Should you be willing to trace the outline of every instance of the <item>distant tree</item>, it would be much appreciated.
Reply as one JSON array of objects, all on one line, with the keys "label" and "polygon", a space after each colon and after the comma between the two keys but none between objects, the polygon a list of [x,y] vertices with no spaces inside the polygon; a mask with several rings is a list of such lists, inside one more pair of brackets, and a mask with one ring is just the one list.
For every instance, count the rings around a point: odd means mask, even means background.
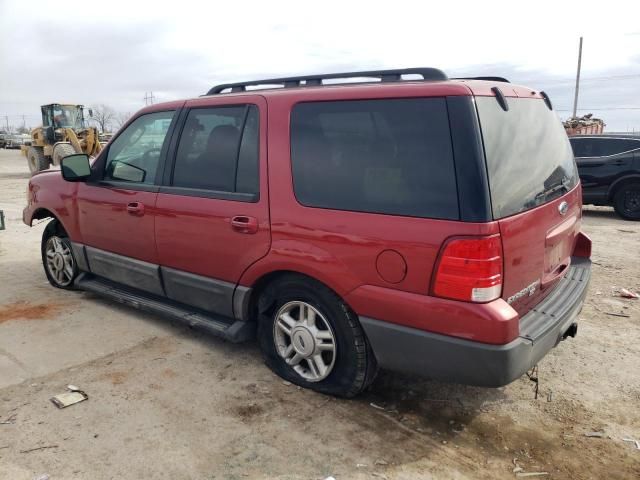
[{"label": "distant tree", "polygon": [[23,126],[21,126],[16,129],[17,133],[22,134],[29,134],[31,130],[29,127]]},{"label": "distant tree", "polygon": [[92,110],[90,118],[93,121],[97,124],[101,132],[106,132],[109,128],[111,123],[114,119],[117,113],[110,107],[104,104],[100,104],[91,107]]},{"label": "distant tree", "polygon": [[133,114],[130,112],[117,112],[119,113],[115,114],[114,120],[115,128],[119,129],[130,119]]}]

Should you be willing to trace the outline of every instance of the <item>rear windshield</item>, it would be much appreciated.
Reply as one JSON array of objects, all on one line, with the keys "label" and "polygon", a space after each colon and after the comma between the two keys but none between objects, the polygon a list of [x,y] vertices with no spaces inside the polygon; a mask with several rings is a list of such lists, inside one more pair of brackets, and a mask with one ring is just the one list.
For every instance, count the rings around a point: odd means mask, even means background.
[{"label": "rear windshield", "polygon": [[572,150],[568,138],[562,125],[555,112],[551,111],[542,99],[508,98],[509,111],[502,110],[495,97],[477,97],[476,101],[485,149],[494,218],[503,218],[535,207],[559,197],[575,186],[579,180]]},{"label": "rear windshield", "polygon": [[311,207],[408,216],[450,219],[459,219],[455,172],[446,103],[445,98],[418,98],[300,103],[294,107],[291,117],[291,154],[294,190],[299,203]]}]

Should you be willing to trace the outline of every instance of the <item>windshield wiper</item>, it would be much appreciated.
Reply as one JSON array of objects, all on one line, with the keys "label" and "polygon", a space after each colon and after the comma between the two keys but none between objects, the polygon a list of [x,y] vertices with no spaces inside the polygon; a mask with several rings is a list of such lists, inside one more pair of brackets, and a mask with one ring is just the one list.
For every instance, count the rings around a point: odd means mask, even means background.
[{"label": "windshield wiper", "polygon": [[559,191],[564,191],[564,194],[568,192],[571,181],[569,177],[565,175],[562,179],[560,183],[552,186],[545,190],[536,194],[535,199],[536,201],[541,199],[545,199]]}]

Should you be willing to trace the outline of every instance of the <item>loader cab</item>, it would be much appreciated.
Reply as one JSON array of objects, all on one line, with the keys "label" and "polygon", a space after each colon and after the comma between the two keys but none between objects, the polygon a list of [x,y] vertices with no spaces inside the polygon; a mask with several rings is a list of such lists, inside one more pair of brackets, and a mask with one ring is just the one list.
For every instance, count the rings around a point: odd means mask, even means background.
[{"label": "loader cab", "polygon": [[75,130],[85,129],[85,123],[83,109],[83,105],[48,104],[48,105],[41,106],[42,118],[44,127],[53,127],[54,129],[63,128],[71,128]]}]

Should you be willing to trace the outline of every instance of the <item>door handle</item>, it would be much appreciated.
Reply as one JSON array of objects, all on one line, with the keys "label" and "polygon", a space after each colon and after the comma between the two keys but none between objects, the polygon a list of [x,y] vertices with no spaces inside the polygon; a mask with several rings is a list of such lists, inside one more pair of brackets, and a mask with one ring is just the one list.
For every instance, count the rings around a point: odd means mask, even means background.
[{"label": "door handle", "polygon": [[258,221],[255,217],[245,216],[234,216],[231,220],[231,225],[234,230],[240,233],[252,234],[257,233],[258,229]]},{"label": "door handle", "polygon": [[128,203],[126,209],[129,214],[141,216],[144,215],[144,204],[140,202],[130,202],[132,203]]}]

